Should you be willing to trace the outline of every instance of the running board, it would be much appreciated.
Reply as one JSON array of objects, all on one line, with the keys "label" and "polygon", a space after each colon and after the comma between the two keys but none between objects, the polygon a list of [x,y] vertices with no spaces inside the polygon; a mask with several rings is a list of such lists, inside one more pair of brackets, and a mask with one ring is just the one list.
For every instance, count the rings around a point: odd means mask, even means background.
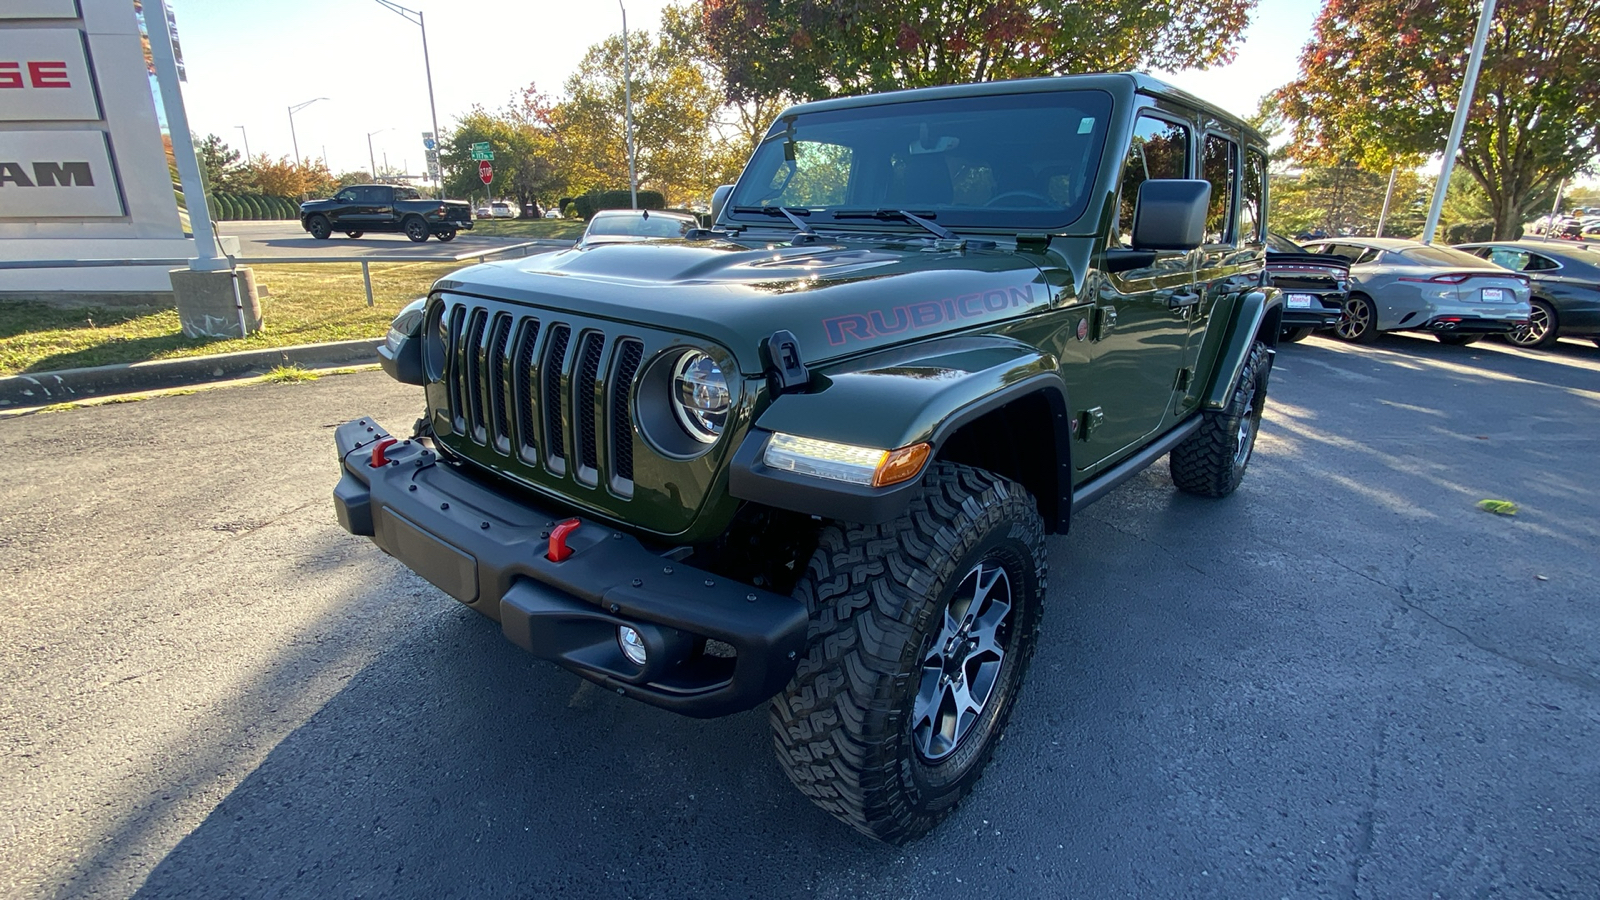
[{"label": "running board", "polygon": [[1123,482],[1135,475],[1169,452],[1198,429],[1202,423],[1202,415],[1197,413],[1131,457],[1086,482],[1074,490],[1072,496],[1072,510],[1074,514],[1101,498]]}]

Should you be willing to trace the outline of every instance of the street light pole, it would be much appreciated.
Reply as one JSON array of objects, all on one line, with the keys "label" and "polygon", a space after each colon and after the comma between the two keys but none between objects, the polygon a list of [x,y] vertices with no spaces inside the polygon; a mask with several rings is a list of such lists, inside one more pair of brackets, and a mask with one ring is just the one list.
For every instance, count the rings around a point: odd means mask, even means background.
[{"label": "street light pole", "polygon": [[383,133],[393,128],[386,128],[366,133],[367,140],[369,147],[369,159],[370,173],[376,182],[378,175],[371,137],[378,133]]},{"label": "street light pole", "polygon": [[1432,203],[1422,238],[1423,243],[1432,244],[1438,226],[1443,204],[1468,115],[1485,47],[1488,29],[1492,21],[1496,0],[1485,0],[1476,31],[1467,70],[1443,160],[1441,172],[1436,186]]},{"label": "street light pole", "polygon": [[629,167],[631,209],[638,209],[637,192],[637,177],[631,101],[631,56],[626,19],[626,10],[622,0],[618,0],[622,16],[622,34],[624,54],[625,126],[625,133]]},{"label": "street light pole", "polygon": [[[427,41],[424,17],[422,12],[404,7],[392,0],[374,0],[399,15],[420,27],[429,100],[433,139],[435,143],[435,159],[438,159],[438,148],[441,137],[438,126],[433,84],[431,76],[431,63]],[[436,192],[442,194],[442,171],[434,176]]]},{"label": "street light pole", "polygon": [[288,113],[291,129],[291,135],[297,167],[301,166],[301,159],[298,150],[297,135],[294,126],[294,114],[299,111],[321,100],[329,99],[325,97],[319,97],[299,104],[288,107]]},{"label": "street light pole", "polygon": [[243,136],[247,165],[251,164],[253,161],[248,143],[248,136],[244,125],[234,126],[239,130],[240,130]]}]

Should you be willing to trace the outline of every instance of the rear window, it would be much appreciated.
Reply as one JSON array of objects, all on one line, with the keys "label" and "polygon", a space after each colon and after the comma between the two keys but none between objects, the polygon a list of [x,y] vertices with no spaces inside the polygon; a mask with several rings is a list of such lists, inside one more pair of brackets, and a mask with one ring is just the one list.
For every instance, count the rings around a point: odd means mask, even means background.
[{"label": "rear window", "polygon": [[1478,268],[1483,268],[1487,264],[1484,260],[1471,254],[1450,248],[1430,246],[1406,248],[1398,251],[1401,256],[1408,260],[1426,265]]},{"label": "rear window", "polygon": [[599,236],[678,237],[685,233],[693,224],[688,221],[666,216],[649,216],[619,215],[621,216],[595,216],[588,229],[588,235]]}]

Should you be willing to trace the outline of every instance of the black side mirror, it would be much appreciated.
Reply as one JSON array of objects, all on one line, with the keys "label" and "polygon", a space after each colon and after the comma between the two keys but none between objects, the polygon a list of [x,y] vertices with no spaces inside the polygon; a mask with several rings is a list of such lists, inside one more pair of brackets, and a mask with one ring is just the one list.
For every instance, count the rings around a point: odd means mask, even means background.
[{"label": "black side mirror", "polygon": [[726,203],[735,185],[721,185],[714,190],[711,201],[710,218],[711,228],[715,226]]},{"label": "black side mirror", "polygon": [[1208,181],[1196,179],[1151,179],[1143,182],[1139,188],[1132,237],[1133,250],[1155,251],[1160,250],[1187,251],[1197,249],[1204,241],[1207,210],[1212,187]]}]

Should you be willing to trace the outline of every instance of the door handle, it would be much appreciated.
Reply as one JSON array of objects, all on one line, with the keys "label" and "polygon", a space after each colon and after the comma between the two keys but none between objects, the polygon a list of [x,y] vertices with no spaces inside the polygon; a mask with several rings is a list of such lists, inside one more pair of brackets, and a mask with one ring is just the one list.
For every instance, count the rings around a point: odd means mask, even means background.
[{"label": "door handle", "polygon": [[1175,310],[1196,305],[1200,302],[1201,296],[1199,293],[1179,293],[1171,296],[1168,301],[1169,309]]}]

